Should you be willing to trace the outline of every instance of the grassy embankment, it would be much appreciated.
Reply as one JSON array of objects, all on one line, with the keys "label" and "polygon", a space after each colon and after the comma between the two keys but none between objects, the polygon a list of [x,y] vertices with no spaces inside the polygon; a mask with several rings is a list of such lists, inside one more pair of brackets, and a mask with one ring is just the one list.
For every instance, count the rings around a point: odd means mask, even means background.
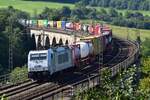
[{"label": "grassy embankment", "polygon": [[36,9],[37,13],[41,13],[44,8],[47,7],[54,9],[59,9],[63,7],[63,6],[67,6],[71,8],[71,9],[75,7],[74,6],[73,4],[61,3],[51,2],[37,1],[30,1],[16,0],[0,0],[0,8],[7,8],[8,6],[12,6],[17,9],[19,9],[23,11],[25,11],[31,14],[32,16],[34,13]]},{"label": "grassy embankment", "polygon": [[[61,8],[64,6],[67,6],[71,8],[72,9],[74,8],[74,4],[64,3],[51,2],[37,1],[33,1],[17,0],[0,0],[0,8],[5,8],[11,5],[12,6],[17,9],[18,9],[29,12],[32,16],[33,15],[35,8],[37,11],[37,13],[43,12],[42,11],[45,7],[54,8],[60,9]],[[150,15],[149,11],[137,11],[142,13],[145,15],[149,15],[150,17]],[[125,11],[127,11],[127,10],[117,10],[120,12],[124,14]],[[93,7],[96,8],[98,10],[102,9],[104,7]],[[108,10],[111,8],[105,8],[104,9]],[[136,12],[136,11],[130,10],[129,11]]]}]

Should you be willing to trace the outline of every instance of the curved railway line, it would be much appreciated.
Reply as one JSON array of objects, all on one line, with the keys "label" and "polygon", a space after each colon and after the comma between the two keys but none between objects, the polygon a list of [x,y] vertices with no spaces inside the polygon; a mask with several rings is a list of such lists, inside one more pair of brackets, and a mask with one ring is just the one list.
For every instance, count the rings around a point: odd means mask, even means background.
[{"label": "curved railway line", "polygon": [[[106,67],[106,66],[110,68],[123,61],[129,57],[131,53],[132,54],[134,50],[134,44],[128,41],[121,41],[119,40],[118,42],[118,39],[116,43],[119,45],[116,45],[120,47],[118,53],[115,55],[117,56],[111,57],[108,59],[113,58],[107,62],[107,61],[105,62],[104,67]],[[76,81],[74,79],[73,82],[69,84],[69,86],[76,87],[77,84],[81,82],[80,81],[84,82],[84,79],[88,79],[88,77],[90,81],[90,76],[87,75],[90,75],[95,74],[95,76],[99,74],[99,68],[96,69],[92,71],[89,70],[87,73],[87,71],[83,71],[80,77],[78,77]],[[47,100],[52,100],[50,99],[55,100],[59,99],[57,98],[57,99],[52,95],[54,94],[53,91],[52,92],[48,92],[47,94],[40,95],[39,97],[33,98],[31,99],[36,100],[44,100],[42,99]],[[82,85],[80,85],[78,86],[84,87],[83,83]],[[62,96],[60,94],[60,100],[61,100]],[[67,86],[64,90],[67,88],[68,88]],[[121,60],[116,60],[119,59]],[[56,96],[58,97],[59,95]],[[93,77],[92,75],[91,77]],[[63,88],[62,89],[63,91]]]},{"label": "curved railway line", "polygon": [[[40,83],[28,81],[28,82],[21,84],[17,86],[13,86],[8,88],[5,88],[1,89],[0,94],[0,95],[5,94],[6,94],[6,98],[7,96],[9,100],[29,100],[34,99],[32,100],[51,99],[56,99],[54,95],[53,97],[54,93],[56,96],[57,92],[57,91],[61,91],[64,89],[68,90],[68,85],[74,87],[76,87],[76,85],[87,79],[91,79],[99,74],[99,65],[98,63],[94,63],[94,64],[87,66],[83,69],[80,71],[75,71],[71,70],[68,72],[64,74],[60,73],[56,75],[52,76],[52,78],[51,82]],[[134,53],[136,48],[135,44],[129,41],[127,41],[119,39],[115,39],[115,48],[114,50],[110,52],[106,52],[104,55],[104,64],[103,68],[109,68],[113,71],[114,69],[118,71],[117,67],[113,67],[122,62],[127,60],[130,57],[135,56],[133,55]],[[114,71],[115,72],[111,74],[114,75],[118,72],[116,71]],[[64,92],[67,94],[68,96],[68,92]],[[61,99],[64,96],[60,96]],[[118,49],[115,49],[117,48],[118,46]],[[54,76],[55,78],[55,79],[53,78]],[[70,87],[69,88],[70,90]]]}]

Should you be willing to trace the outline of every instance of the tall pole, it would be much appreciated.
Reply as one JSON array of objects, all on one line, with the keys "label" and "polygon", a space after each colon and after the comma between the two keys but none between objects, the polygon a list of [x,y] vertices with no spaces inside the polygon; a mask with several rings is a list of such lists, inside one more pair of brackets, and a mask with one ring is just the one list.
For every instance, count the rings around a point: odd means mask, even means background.
[{"label": "tall pole", "polygon": [[129,40],[129,29],[127,25],[127,40]]},{"label": "tall pole", "polygon": [[12,39],[13,31],[12,20],[13,19],[9,18],[9,62],[8,60],[9,64],[9,69],[10,73],[13,68],[13,48]]},{"label": "tall pole", "polygon": [[[103,22],[101,25],[100,31],[101,30],[100,40],[99,49],[99,70],[100,80],[101,82],[101,70],[103,66],[103,44],[104,46],[103,41]],[[102,51],[102,52],[101,53],[101,51]]]}]

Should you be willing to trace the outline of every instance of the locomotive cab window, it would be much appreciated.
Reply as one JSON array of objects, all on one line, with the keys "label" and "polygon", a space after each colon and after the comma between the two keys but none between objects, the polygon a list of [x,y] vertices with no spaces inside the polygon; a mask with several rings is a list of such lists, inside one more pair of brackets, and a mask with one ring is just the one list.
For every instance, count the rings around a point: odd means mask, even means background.
[{"label": "locomotive cab window", "polygon": [[47,54],[45,53],[41,53],[39,54],[31,54],[30,57],[30,61],[35,60],[45,60],[47,58]]}]

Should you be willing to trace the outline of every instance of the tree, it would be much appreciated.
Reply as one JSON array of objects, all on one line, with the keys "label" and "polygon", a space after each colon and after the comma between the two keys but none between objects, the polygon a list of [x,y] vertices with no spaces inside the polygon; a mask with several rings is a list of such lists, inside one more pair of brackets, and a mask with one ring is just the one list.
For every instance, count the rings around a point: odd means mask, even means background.
[{"label": "tree", "polygon": [[23,82],[27,80],[28,79],[28,75],[27,72],[28,74],[27,67],[25,66],[21,67],[23,68],[17,67],[11,72],[10,77],[10,82],[15,84],[16,83]]},{"label": "tree", "polygon": [[[0,9],[0,26],[1,24],[0,31],[0,53],[1,51],[0,56],[0,64],[2,68],[0,68],[4,70],[1,72],[0,73],[5,74],[7,73],[9,68],[8,67],[8,52],[9,44],[9,40],[11,41],[13,46],[12,49],[13,47],[13,52],[14,56],[16,56],[14,60],[13,58],[14,64],[14,66],[21,65],[22,65],[24,64],[20,62],[24,62],[24,59],[22,55],[24,54],[21,49],[22,49],[22,45],[20,41],[21,40],[21,36],[20,32],[25,29],[23,27],[20,23],[19,25],[18,19],[23,18],[28,18],[29,16],[30,15],[26,13],[15,9],[11,6],[8,6],[10,7],[4,9]],[[13,30],[12,31],[11,33],[10,28],[10,22],[11,20]],[[26,50],[25,52],[27,52]],[[18,61],[19,59],[19,63]]]},{"label": "tree", "polygon": [[118,17],[118,13],[115,9],[111,8],[113,9],[109,9],[109,15],[112,17]]},{"label": "tree", "polygon": [[60,15],[63,17],[70,17],[71,11],[69,7],[65,6],[60,10]]}]

